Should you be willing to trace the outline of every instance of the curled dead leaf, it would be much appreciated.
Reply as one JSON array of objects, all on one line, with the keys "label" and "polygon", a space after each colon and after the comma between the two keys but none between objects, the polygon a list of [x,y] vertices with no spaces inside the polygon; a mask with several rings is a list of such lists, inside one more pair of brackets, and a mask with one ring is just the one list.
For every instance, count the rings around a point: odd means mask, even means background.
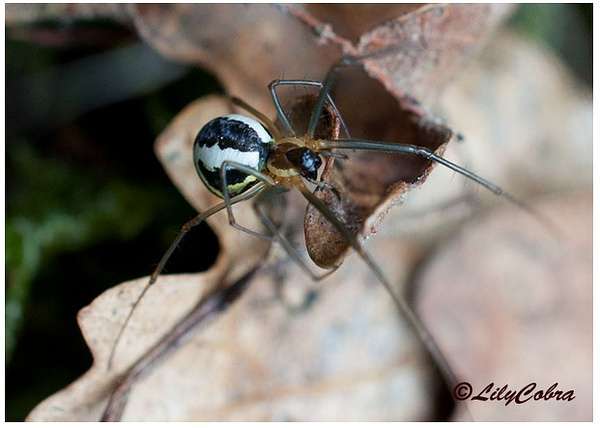
[{"label": "curled dead leaf", "polygon": [[[402,197],[410,189],[423,183],[433,168],[434,162],[412,156],[388,154],[363,153],[359,155],[351,155],[348,160],[337,163],[329,170],[323,174],[323,180],[332,185],[335,191],[328,188],[317,190],[316,194],[344,223],[349,230],[366,238],[374,232],[393,203]],[[329,223],[315,207],[309,205],[306,210],[305,223],[305,238],[307,249],[313,261],[318,265],[325,268],[340,265],[349,246],[345,238]],[[396,111],[396,123],[398,129],[402,128],[402,142],[429,148],[441,156],[452,134],[447,127],[428,118],[412,113]]]},{"label": "curled dead leaf", "polygon": [[[231,5],[143,5],[136,8],[136,26],[147,41],[166,55],[176,59],[206,65],[218,75],[229,93],[246,100],[267,114],[273,115],[274,110],[266,88],[268,83],[279,76],[323,79],[326,71],[343,53],[356,55],[378,51],[386,53],[366,61],[366,72],[354,69],[340,77],[334,97],[354,136],[419,145],[441,152],[452,132],[432,117],[415,100],[415,96],[431,102],[456,71],[497,25],[509,9],[490,5],[358,6],[365,13],[349,15],[347,6],[331,7],[248,5],[243,7]],[[410,156],[362,154],[324,177],[325,181],[333,181],[342,198],[332,198],[327,189],[319,194],[346,223],[349,229],[364,236],[370,234],[392,204],[415,183],[424,181],[432,166],[430,162]],[[348,247],[343,238],[315,209],[309,208],[305,219],[307,248],[315,264],[325,268],[339,265]],[[356,32],[358,28],[366,30],[361,35]],[[367,221],[376,212],[375,220]],[[237,70],[245,70],[242,76]]]},{"label": "curled dead leaf", "polygon": [[[432,98],[453,75],[467,57],[472,54],[512,8],[498,5],[247,5],[169,4],[165,5],[135,5],[131,11],[136,27],[143,38],[167,57],[180,61],[201,64],[214,72],[223,83],[228,93],[243,97],[272,117],[274,110],[264,89],[271,79],[282,77],[321,79],[329,67],[343,54],[363,54],[373,50],[394,47],[396,54],[368,63],[369,72],[400,99],[407,94],[413,94],[418,98]],[[412,87],[426,87],[415,92]]]}]

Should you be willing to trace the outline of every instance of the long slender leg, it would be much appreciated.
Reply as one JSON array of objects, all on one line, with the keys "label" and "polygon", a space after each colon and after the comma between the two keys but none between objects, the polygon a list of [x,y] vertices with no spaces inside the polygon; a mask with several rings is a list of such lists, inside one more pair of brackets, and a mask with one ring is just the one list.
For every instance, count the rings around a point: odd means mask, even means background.
[{"label": "long slender leg", "polygon": [[430,333],[402,297],[395,294],[392,286],[379,267],[354,236],[336,216],[320,199],[315,196],[304,186],[299,186],[299,190],[304,196],[343,236],[368,266],[390,295],[399,312],[404,316],[423,343],[432,359],[437,365],[449,390],[451,392],[457,383],[457,379],[449,364]]},{"label": "long slender leg", "polygon": [[281,191],[270,177],[248,166],[232,161],[223,161],[221,174],[223,186],[223,194],[225,203],[229,200],[230,196],[227,188],[226,175],[226,171],[230,169],[234,169],[253,176],[262,181],[264,185],[269,186],[266,190],[259,195],[253,204],[254,211],[271,235],[261,234],[243,227],[236,222],[232,210],[228,206],[229,220],[231,225],[243,231],[262,238],[270,240],[275,239],[282,245],[290,257],[312,278],[317,281],[322,279],[333,272],[335,269],[328,271],[321,275],[314,273],[306,263],[297,250],[281,232],[267,215],[260,209],[261,203],[276,192]]},{"label": "long slender leg", "polygon": [[268,86],[276,111],[277,117],[282,124],[285,128],[287,133],[291,136],[295,136],[295,132],[282,106],[276,91],[276,86],[280,85],[281,80],[275,80],[270,82]]},{"label": "long slender leg", "polygon": [[227,178],[227,170],[236,170],[243,172],[256,178],[266,185],[271,186],[275,185],[274,181],[268,176],[250,167],[233,161],[226,161],[221,164],[221,172],[222,192],[225,205],[226,203],[229,223],[232,227],[256,237],[267,240],[272,240],[273,236],[251,230],[239,224],[235,219],[231,205],[229,202],[231,198],[228,187]]},{"label": "long slender leg", "polygon": [[265,239],[276,239],[284,248],[290,257],[313,279],[317,281],[324,278],[337,269],[331,270],[320,275],[313,272],[296,249],[275,225],[272,221],[260,208],[261,202],[265,200],[268,195],[278,191],[275,182],[268,176],[248,166],[232,161],[224,161],[221,169],[223,188],[223,196],[226,203],[230,197],[226,185],[226,171],[230,169],[234,169],[253,176],[262,181],[265,185],[270,186],[254,201],[253,208],[259,218],[263,224],[269,231],[271,235],[260,234],[254,231],[248,229],[238,224],[235,220],[232,209],[227,208],[231,225],[243,231]]},{"label": "long slender leg", "polygon": [[345,139],[330,141],[321,141],[320,145],[323,150],[336,149],[365,150],[393,153],[412,154],[430,160],[437,162],[479,184],[492,192],[524,210],[534,217],[548,229],[557,237],[561,237],[562,233],[551,220],[547,219],[546,217],[512,195],[493,183],[466,169],[436,154],[426,147],[369,140]]},{"label": "long slender leg", "polygon": [[[322,88],[324,83],[315,80],[297,79],[295,80],[274,80],[268,85],[277,113],[278,117],[291,135],[295,134],[287,116],[284,111],[279,99],[276,89],[279,86],[312,86]],[[341,126],[347,138],[351,138],[348,128],[339,110],[328,92],[327,95],[327,100],[331,106],[339,120],[340,120]]]},{"label": "long slender leg", "polygon": [[231,225],[243,231],[265,239],[276,239],[284,248],[290,257],[312,278],[317,281],[324,278],[337,269],[331,270],[320,275],[313,272],[296,249],[274,224],[271,220],[260,208],[260,203],[266,199],[263,193],[271,194],[279,189],[274,181],[268,176],[248,166],[232,161],[224,161],[222,165],[221,175],[223,186],[223,197],[226,204],[230,197],[226,185],[226,171],[230,169],[234,169],[253,176],[262,181],[265,185],[269,186],[254,202],[253,207],[257,215],[263,224],[269,231],[272,235],[264,235],[248,229],[238,224],[233,215],[233,211],[229,205],[227,208]]},{"label": "long slender leg", "polygon": [[320,181],[313,179],[309,177],[303,177],[306,181],[314,185],[319,189],[326,188],[336,193],[337,193],[337,189],[332,185],[331,184],[324,181]]},{"label": "long slender leg", "polygon": [[168,332],[130,367],[128,371],[117,382],[110,396],[102,417],[101,421],[120,421],[125,408],[131,387],[170,353],[187,342],[197,329],[206,327],[235,302],[248,288],[252,283],[251,279],[260,268],[260,264],[251,269],[241,278],[230,284],[222,283],[200,299],[194,308],[189,312]]},{"label": "long slender leg", "polygon": [[315,281],[320,281],[337,270],[337,268],[331,269],[321,274],[315,273],[306,262],[298,250],[292,244],[261,208],[264,204],[263,202],[273,195],[274,193],[280,191],[276,188],[269,188],[260,194],[253,202],[253,207],[256,214],[263,224],[272,235],[282,246],[288,254],[305,272],[308,275]]},{"label": "long slender leg", "polygon": [[348,158],[348,156],[344,154],[335,152],[329,152],[323,151],[319,153],[321,156],[329,158],[333,158],[343,160],[347,160]]},{"label": "long slender leg", "polygon": [[119,331],[112,348],[108,361],[108,370],[112,365],[117,347],[124,332],[136,308],[144,296],[151,285],[155,283],[158,277],[164,268],[167,262],[177,247],[188,232],[194,227],[200,224],[208,218],[231,205],[235,204],[253,197],[258,193],[264,189],[259,185],[248,192],[230,199],[229,201],[220,203],[208,209],[183,225],[179,233],[171,245],[162,257],[159,263],[151,275],[148,282],[142,290],[134,302],[126,318]]},{"label": "long slender leg", "polygon": [[356,63],[356,59],[349,56],[344,56],[335,64],[331,67],[327,74],[323,83],[316,102],[312,112],[307,130],[307,135],[309,138],[313,138],[326,99],[330,98],[330,94],[336,75],[340,68]]},{"label": "long slender leg", "polygon": [[273,121],[269,119],[266,115],[262,113],[244,101],[237,97],[229,97],[230,101],[235,105],[247,111],[259,119],[269,130],[275,139],[275,140],[279,140],[281,137],[281,133]]}]

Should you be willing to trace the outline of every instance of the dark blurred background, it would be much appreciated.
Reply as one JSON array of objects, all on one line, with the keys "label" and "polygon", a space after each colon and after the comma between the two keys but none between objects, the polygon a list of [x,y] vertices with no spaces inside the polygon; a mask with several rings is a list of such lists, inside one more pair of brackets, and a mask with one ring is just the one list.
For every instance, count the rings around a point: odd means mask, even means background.
[{"label": "dark blurred background", "polygon": [[[148,275],[182,223],[196,214],[168,179],[152,150],[155,138],[186,104],[208,93],[223,92],[215,78],[199,69],[169,62],[140,42],[133,30],[112,20],[47,20],[6,27],[6,325],[6,420],[21,421],[37,403],[77,378],[91,365],[91,358],[76,323],[76,313],[101,292],[124,281]],[[554,50],[584,86],[592,87],[592,5],[522,5],[506,25]],[[208,227],[199,228],[186,240],[168,267],[168,272],[197,272],[209,267],[218,254],[218,241]]]}]

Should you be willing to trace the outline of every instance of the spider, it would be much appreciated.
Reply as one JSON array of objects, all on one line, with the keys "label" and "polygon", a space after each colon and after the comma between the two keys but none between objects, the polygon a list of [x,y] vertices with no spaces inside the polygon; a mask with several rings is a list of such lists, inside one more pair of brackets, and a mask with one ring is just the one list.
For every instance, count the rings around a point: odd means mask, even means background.
[{"label": "spider", "polygon": [[[457,384],[456,376],[431,335],[403,298],[395,293],[391,283],[371,256],[363,247],[357,238],[325,203],[314,194],[307,185],[331,186],[319,179],[319,172],[324,163],[324,158],[345,159],[344,151],[353,150],[415,155],[442,165],[460,174],[524,209],[531,212],[527,206],[493,183],[466,169],[440,156],[427,147],[399,143],[352,138],[331,95],[331,90],[337,74],[344,67],[358,64],[374,55],[345,56],[328,70],[324,81],[310,80],[274,80],[268,86],[278,120],[273,121],[247,103],[235,97],[230,98],[232,103],[252,115],[231,114],[215,118],[204,125],[197,134],[193,147],[193,161],[199,177],[208,189],[223,200],[183,225],[179,233],[160,261],[146,285],[133,304],[115,340],[108,363],[110,369],[119,342],[135,309],[151,285],[155,283],[172,254],[189,231],[223,209],[227,211],[230,225],[239,230],[260,238],[279,242],[289,255],[313,280],[318,281],[335,271],[336,267],[320,274],[315,273],[288,239],[261,208],[272,195],[293,190],[298,191],[344,238],[366,264],[391,297],[398,310],[407,320],[439,369],[449,390]],[[303,135],[296,135],[276,89],[283,86],[297,86],[318,88],[319,92],[311,112],[306,131]],[[232,205],[253,198],[253,208],[268,234],[249,229],[236,222]],[[314,136],[324,108],[329,108],[339,121],[346,138],[322,139]]]}]

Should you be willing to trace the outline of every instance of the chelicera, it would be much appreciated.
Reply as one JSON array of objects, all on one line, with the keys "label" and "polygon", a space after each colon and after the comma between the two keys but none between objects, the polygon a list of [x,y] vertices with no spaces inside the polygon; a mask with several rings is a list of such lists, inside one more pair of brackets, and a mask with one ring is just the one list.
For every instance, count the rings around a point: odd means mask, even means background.
[{"label": "chelicera", "polygon": [[[360,64],[366,57],[345,57],[330,69],[324,81],[306,80],[276,80],[270,83],[269,88],[278,118],[274,122],[239,98],[230,99],[235,104],[250,115],[232,114],[215,118],[202,127],[195,138],[193,150],[193,161],[199,177],[210,191],[224,200],[183,225],[179,234],[163,256],[144,289],[137,298],[119,332],[109,359],[109,368],[120,339],[136,307],[148,289],[157,279],[174,250],[189,231],[217,212],[227,210],[230,224],[235,228],[263,239],[278,241],[291,257],[316,281],[334,272],[335,268],[320,274],[315,273],[298,251],[263,210],[264,201],[277,193],[293,190],[299,191],[345,239],[369,267],[378,280],[387,290],[400,313],[405,317],[440,370],[450,391],[456,383],[456,377],[430,334],[403,298],[395,294],[391,283],[357,238],[325,203],[317,197],[308,185],[329,186],[319,179],[326,158],[344,162],[344,151],[353,150],[406,154],[421,157],[449,168],[495,193],[523,207],[527,207],[495,184],[440,156],[428,148],[414,145],[352,138],[330,94],[336,74],[341,67]],[[304,134],[297,136],[279,98],[277,90],[279,86],[316,87],[319,91]],[[253,198],[253,206],[266,231],[251,230],[236,222],[232,208],[234,204]],[[325,108],[332,112],[346,138],[325,139],[316,137],[317,126]]]}]

